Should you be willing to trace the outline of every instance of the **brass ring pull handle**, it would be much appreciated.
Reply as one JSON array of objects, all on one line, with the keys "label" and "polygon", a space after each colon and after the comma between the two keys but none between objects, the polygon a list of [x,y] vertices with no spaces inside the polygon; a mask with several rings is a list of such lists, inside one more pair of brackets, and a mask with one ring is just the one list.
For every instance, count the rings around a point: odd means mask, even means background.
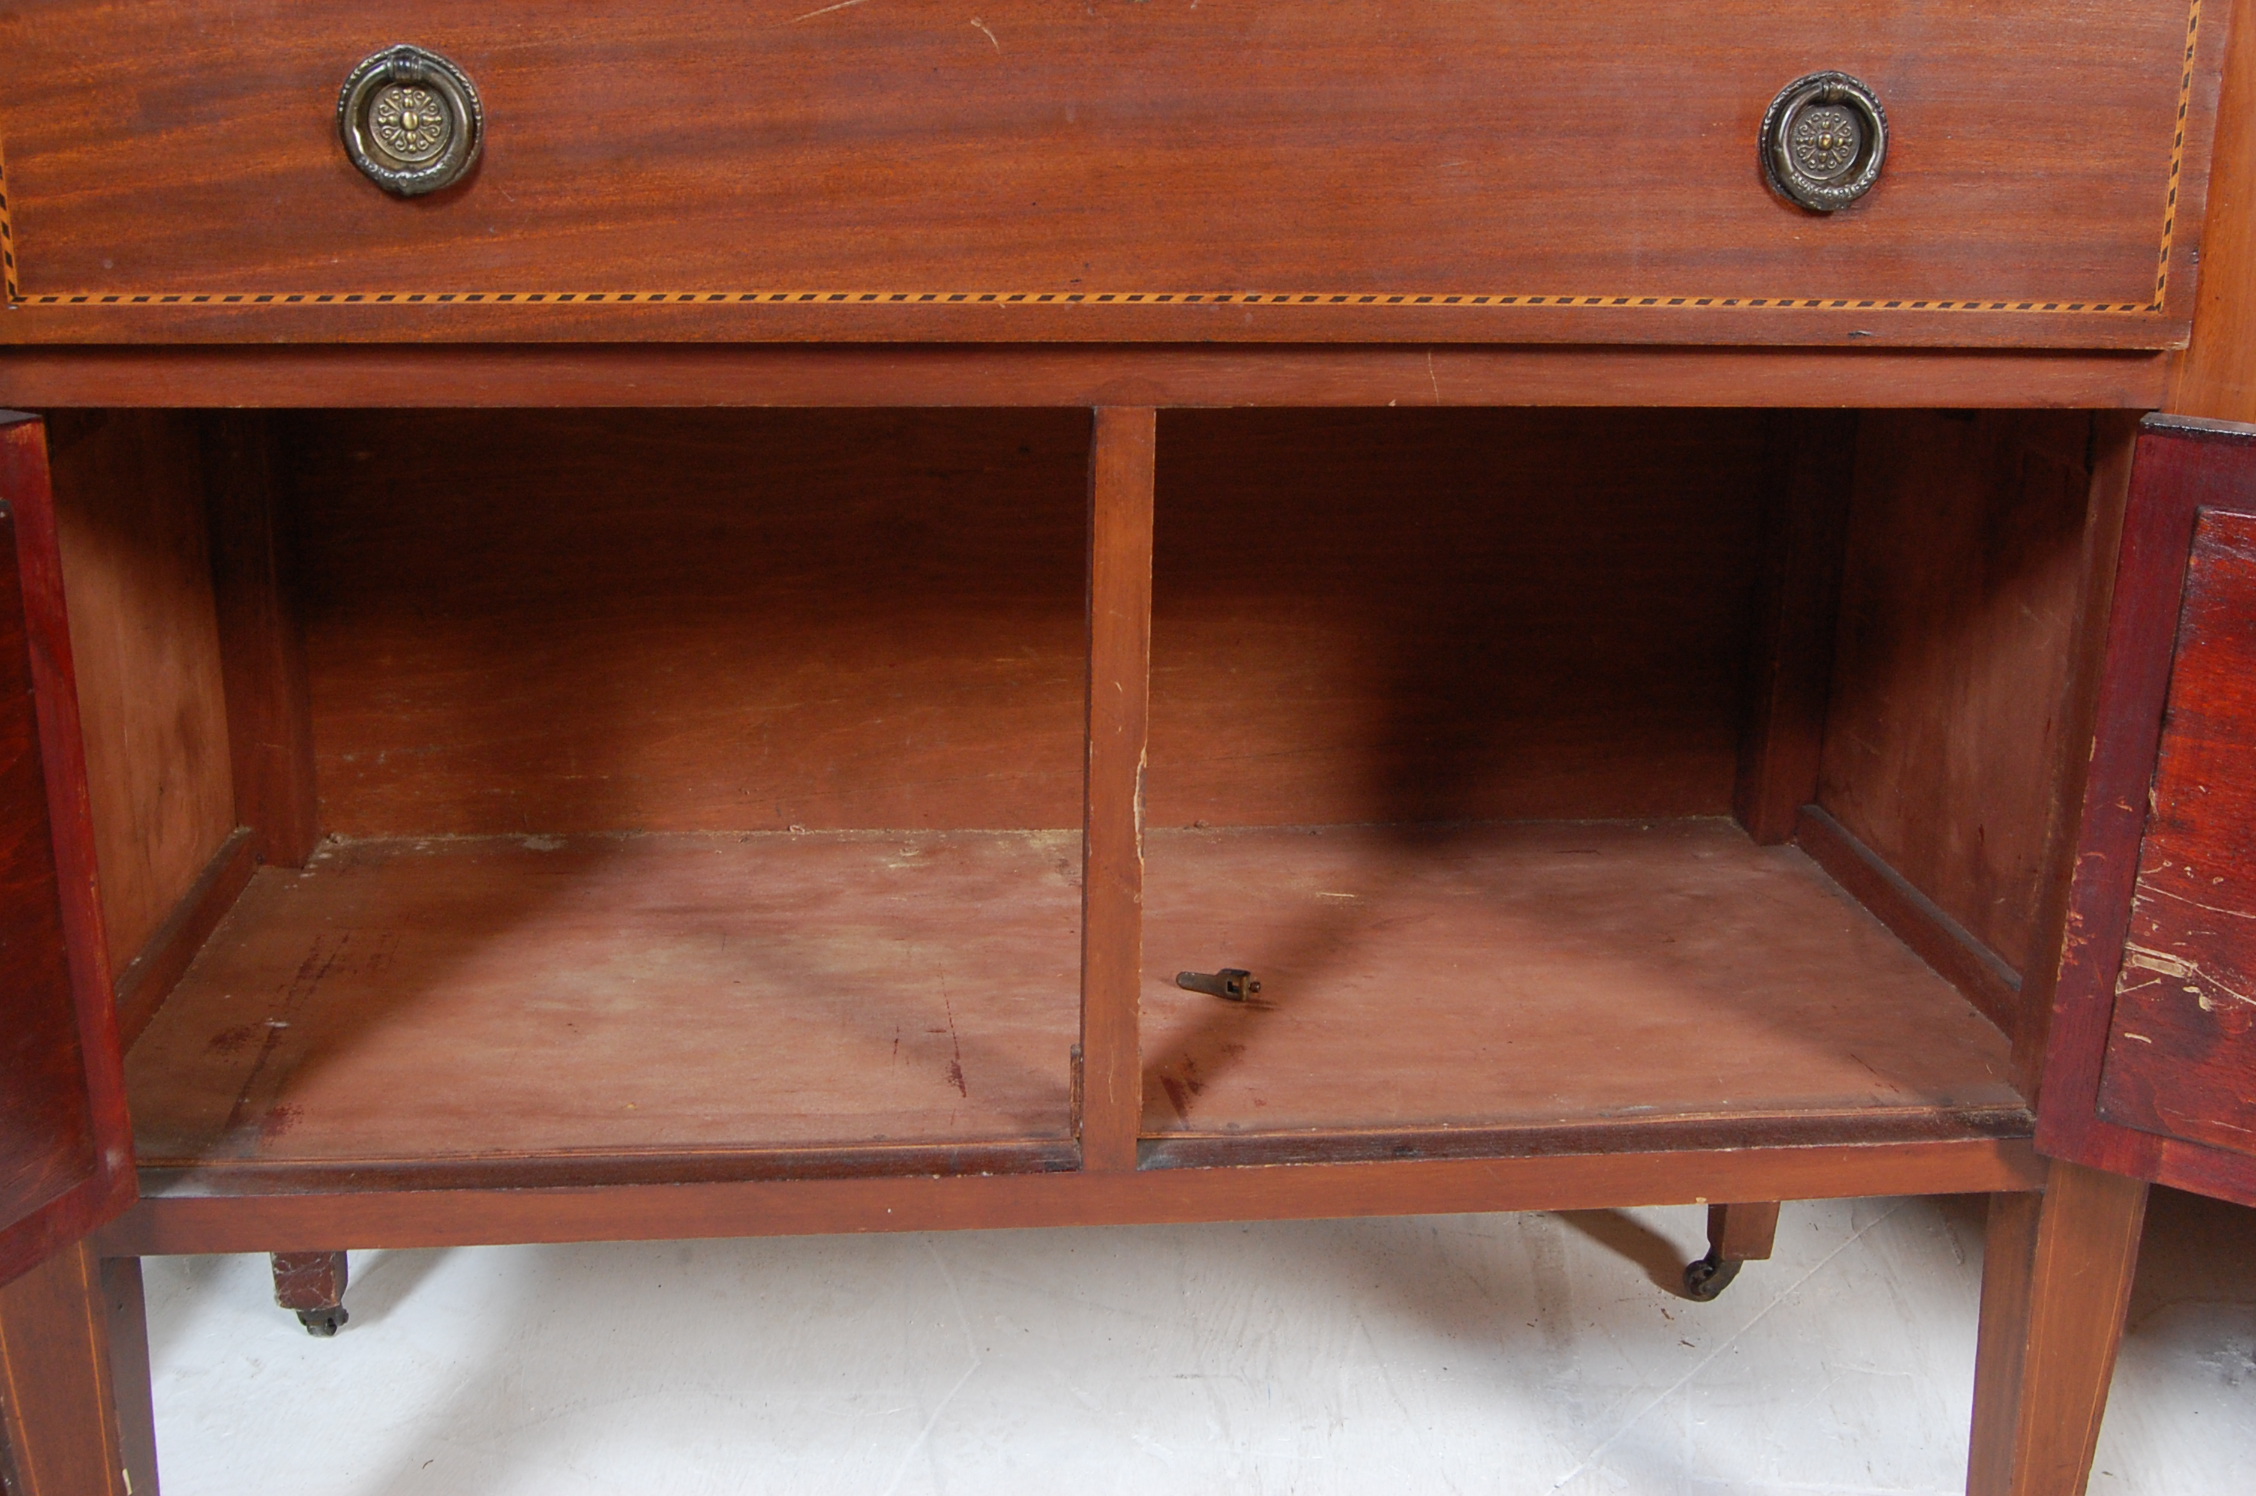
[{"label": "brass ring pull handle", "polygon": [[338,132],[349,158],[373,183],[398,196],[413,196],[438,191],[459,181],[474,165],[482,145],[483,113],[478,93],[464,72],[442,56],[414,46],[396,45],[367,57],[354,69],[341,91],[338,107]]},{"label": "brass ring pull handle", "polygon": [[1761,129],[1761,158],[1771,186],[1784,198],[1814,212],[1840,211],[1866,194],[1878,179],[1886,157],[1888,129],[1886,113],[1876,94],[1859,80],[1844,73],[1829,71],[1808,75],[1787,86],[1771,105]]}]

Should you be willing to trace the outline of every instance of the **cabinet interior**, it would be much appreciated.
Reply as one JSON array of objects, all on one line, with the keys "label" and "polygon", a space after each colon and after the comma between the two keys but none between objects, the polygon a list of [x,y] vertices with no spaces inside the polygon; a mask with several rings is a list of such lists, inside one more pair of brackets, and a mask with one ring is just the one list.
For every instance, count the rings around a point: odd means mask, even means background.
[{"label": "cabinet interior", "polygon": [[[667,1178],[1072,1168],[1079,996],[1090,422],[1085,410],[62,412],[53,421],[55,475],[103,884],[141,1163],[240,1182]],[[2056,910],[2076,737],[2128,447],[2128,422],[2093,412],[1163,411],[1157,435],[1142,999],[1147,1165],[2026,1131],[2026,1073],[2051,974],[2026,970]],[[1176,972],[1249,968],[1263,989],[1244,1004],[1182,990]]]}]

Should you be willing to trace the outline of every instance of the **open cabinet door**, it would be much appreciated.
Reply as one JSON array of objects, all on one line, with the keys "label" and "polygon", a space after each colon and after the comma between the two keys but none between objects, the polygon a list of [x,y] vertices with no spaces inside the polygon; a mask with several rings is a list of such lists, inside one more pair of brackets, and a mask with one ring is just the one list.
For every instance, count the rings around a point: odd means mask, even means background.
[{"label": "open cabinet door", "polygon": [[2155,416],[2140,431],[2124,530],[2064,953],[2039,1102],[2038,1146],[2057,1158],[2256,1205],[2256,426]]},{"label": "open cabinet door", "polygon": [[70,656],[43,424],[21,413],[0,411],[0,1285],[119,1213],[135,1196],[135,1182],[119,1045],[100,915],[77,698]]}]

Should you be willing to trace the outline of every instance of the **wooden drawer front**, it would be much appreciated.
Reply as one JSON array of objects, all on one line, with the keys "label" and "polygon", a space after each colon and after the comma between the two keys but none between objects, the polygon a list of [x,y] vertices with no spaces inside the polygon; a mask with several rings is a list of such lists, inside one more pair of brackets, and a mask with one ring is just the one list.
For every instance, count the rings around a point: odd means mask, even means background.
[{"label": "wooden drawer front", "polygon": [[2101,1076],[2100,1115],[2116,1124],[2256,1156],[2256,514],[2204,508],[2197,517],[2160,750]]},{"label": "wooden drawer front", "polygon": [[[1460,0],[1355,7],[1265,0],[984,0],[975,8],[898,0],[589,6],[581,3],[117,3],[59,0],[0,11],[0,129],[13,245],[7,339],[133,337],[211,325],[413,336],[684,336],[1449,338],[1454,340],[1813,341],[2155,347],[2184,334],[2223,14],[2203,28],[2199,0],[2046,0],[2009,6],[1891,0],[1787,8],[1759,0]],[[429,198],[395,200],[357,175],[335,136],[337,90],[361,57],[402,39],[446,55],[473,78],[486,104],[485,154],[467,182]],[[1858,75],[1886,102],[1892,129],[1886,172],[1870,197],[1831,217],[1789,207],[1767,188],[1755,148],[1763,114],[1785,83],[1826,67]]]}]

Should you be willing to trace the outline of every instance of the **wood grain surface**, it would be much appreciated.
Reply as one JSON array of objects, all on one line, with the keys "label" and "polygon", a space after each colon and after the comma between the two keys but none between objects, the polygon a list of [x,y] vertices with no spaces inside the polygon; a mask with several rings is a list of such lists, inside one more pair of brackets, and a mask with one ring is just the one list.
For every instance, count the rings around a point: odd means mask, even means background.
[{"label": "wood grain surface", "polygon": [[2084,538],[2092,485],[2090,416],[2052,413],[1868,413],[1861,426],[1835,667],[1827,723],[1820,803],[1867,846],[2019,973],[2030,964],[2060,738],[2086,572]]},{"label": "wood grain surface", "polygon": [[1759,844],[1774,845],[1792,839],[1802,810],[1818,799],[1854,469],[1858,415],[1853,412],[1780,412],[1771,418],[1767,435],[1768,458],[1764,484],[1763,544],[1757,583],[1754,633],[1733,800],[1733,816]]},{"label": "wood grain surface", "polygon": [[[2170,392],[2161,407],[2173,413],[2220,420],[2256,421],[2256,0],[2231,0],[2216,141],[2190,346],[2174,368]],[[2211,0],[2206,8],[2214,23],[2223,8]]]},{"label": "wood grain surface", "polygon": [[284,531],[290,507],[279,470],[279,451],[272,420],[259,412],[208,412],[200,422],[202,473],[209,519],[212,604],[219,637],[237,826],[251,829],[260,861],[301,867],[320,836],[308,684],[296,581]]},{"label": "wood grain surface", "polygon": [[1155,828],[1727,813],[1731,807],[1751,638],[1765,464],[1765,421],[1751,413],[1500,412],[1171,412],[1161,419],[1155,581],[1149,821]]},{"label": "wood grain surface", "polygon": [[[2018,1106],[2002,1033],[1795,850],[1756,847],[1726,819],[1663,822],[1529,823],[1434,830],[1345,827],[1153,832],[1148,840],[1145,1018],[1146,1132],[1232,1135],[1826,1112]],[[1239,1004],[1175,987],[1176,971],[1249,968],[1264,984],[1257,999]]]},{"label": "wood grain surface", "polygon": [[2087,1486],[2131,1291],[2148,1188],[2140,1181],[2064,1163],[2051,1165],[2042,1191],[1992,1195],[1984,1249],[1981,1309],[1969,1457],[1968,1496],[2081,1496]]},{"label": "wood grain surface", "polygon": [[1154,515],[1157,418],[1150,408],[1104,406],[1095,412],[1089,475],[1087,746],[1085,785],[1080,1043],[1075,1051],[1076,1123],[1086,1168],[1117,1171],[1134,1168],[1141,1098],[1138,1002],[1144,949],[1145,800],[1150,714]]},{"label": "wood grain surface", "polygon": [[593,1240],[661,1240],[703,1237],[1310,1218],[1609,1207],[1752,1199],[2031,1190],[2042,1184],[2045,1165],[2024,1139],[1965,1138],[1769,1147],[1734,1141],[1599,1154],[1573,1149],[1526,1157],[1140,1170],[1123,1174],[1070,1172],[641,1185],[596,1189],[330,1189],[212,1193],[196,1179],[156,1179],[157,1193],[100,1238],[101,1251],[132,1255]]},{"label": "wood grain surface", "polygon": [[62,416],[54,425],[54,481],[111,962],[120,969],[138,955],[237,825],[222,668],[195,423],[177,413],[105,412]]},{"label": "wood grain surface", "polygon": [[[2157,415],[2148,419],[2139,437],[2098,704],[2096,746],[2090,767],[2039,1106],[2039,1140],[2049,1154],[2085,1165],[2256,1205],[2256,1163],[2240,1144],[2216,1147],[2246,1115],[2244,1081],[2202,1067],[2228,1050],[2202,1051],[2203,1041],[2231,1043],[2244,1003],[2203,1014],[2200,973],[2174,979],[2164,970],[2181,940],[2195,962],[2229,953],[2231,915],[2238,846],[2219,862],[2203,842],[2227,817],[2211,820],[2202,802],[2236,793],[2236,776],[2216,773],[2204,739],[2230,744],[2241,682],[2215,679],[2214,665],[2229,658],[2246,609],[2234,609],[2239,567],[2225,533],[2200,569],[2206,595],[2188,599],[2197,525],[2205,510],[2221,516],[2256,514],[2256,427]],[[2121,1035],[2135,1032],[2154,1040],[2188,1040],[2177,1056],[2184,1081],[2169,1079],[2143,1059],[2117,1093],[2132,1116],[2167,1130],[2144,1130],[2103,1116],[2102,1080],[2117,1051],[2157,1047]],[[2210,682],[2172,706],[2170,691],[2182,625],[2198,620],[2189,635],[2196,678],[2208,667]],[[2196,853],[2210,863],[2202,876],[2226,878],[2207,898],[2178,885],[2175,865]],[[2193,1004],[2191,1033],[2153,1032],[2144,1022],[2179,997]],[[2133,1099],[2148,1086],[2174,1088],[2165,1101],[2181,1114],[2165,1119]],[[2178,744],[2183,766],[2163,765],[2160,750],[2180,711],[2186,715]],[[2165,845],[2150,865],[2143,850],[2151,818]],[[2166,895],[2188,895],[2212,907],[2165,912],[2175,901]],[[2217,1123],[2202,1136],[2178,1136],[2203,1116]],[[2123,1023],[2116,1020],[2119,990],[2133,993]]]},{"label": "wood grain surface", "polygon": [[0,411],[0,585],[0,784],[0,875],[8,884],[0,935],[7,943],[6,1031],[0,1163],[0,1284],[9,1281],[118,1213],[136,1196],[131,1137],[98,881],[96,848],[44,424],[17,411]]},{"label": "wood grain surface", "polygon": [[2196,518],[2162,735],[2101,1080],[2100,1112],[2108,1121],[2256,1157],[2256,864],[2249,860],[2249,828],[2256,825],[2256,784],[2246,770],[2256,743],[2256,514],[2205,508]]},{"label": "wood grain surface", "polygon": [[1864,407],[2155,408],[2164,401],[2168,354],[1768,348],[1544,348],[1437,346],[1049,346],[601,345],[541,346],[340,344],[245,347],[16,347],[0,360],[0,402],[33,408],[145,406],[344,407],[1088,407],[1105,404],[1176,406],[1801,406],[1821,387],[1827,400]]},{"label": "wood grain surface", "polygon": [[[144,1346],[138,1324],[119,1324],[111,1313],[101,1260],[85,1244],[73,1242],[30,1273],[0,1289],[0,1459],[7,1463],[10,1496],[145,1496],[156,1489]],[[113,1338],[125,1331],[127,1357],[113,1355]],[[121,1418],[120,1393],[136,1398],[130,1414]],[[137,1271],[120,1287],[138,1287]],[[129,1360],[137,1346],[142,1365]]]},{"label": "wood grain surface", "polygon": [[334,1166],[573,1155],[604,1160],[662,1151],[1062,1140],[1068,1136],[1068,1055],[1076,1036],[1079,837],[1062,832],[479,838],[326,844],[303,872],[263,868],[128,1057],[140,1155],[150,1166],[293,1161]]},{"label": "wood grain surface", "polygon": [[244,826],[229,837],[134,958],[117,971],[116,1004],[121,1041],[129,1050],[221,920],[238,899],[259,865],[254,835]]},{"label": "wood grain surface", "polygon": [[[1080,823],[1087,416],[1074,413],[716,414],[311,415],[287,424],[323,818],[345,835],[893,827],[1069,827]],[[1763,452],[1760,418],[1675,413],[1386,412],[1171,414],[1160,428],[1150,817],[1166,825],[1720,812],[1730,806],[1751,613]]]},{"label": "wood grain surface", "polygon": [[[1947,8],[1883,0],[1796,11],[1740,0],[1546,7],[1430,4],[1374,10],[1236,0],[1076,8],[996,0],[975,19],[935,5],[692,4],[590,10],[553,0],[474,10],[422,0],[393,7],[377,37],[343,4],[133,5],[63,0],[13,13],[0,32],[0,108],[22,313],[0,319],[0,337],[83,335],[85,311],[108,317],[108,340],[203,336],[226,327],[288,337],[661,337],[1173,338],[1920,342],[2161,347],[2184,337],[2223,35],[2190,0]],[[334,137],[337,88],[362,55],[399,37],[445,52],[477,81],[489,116],[484,157],[471,179],[430,199],[396,201],[357,176]],[[1784,204],[1765,187],[1755,150],[1762,112],[1788,81],[1828,66],[1861,75],[1888,103],[1893,136],[1882,185],[1848,212],[1821,219]]]},{"label": "wood grain surface", "polygon": [[19,1246],[15,1224],[57,1202],[99,1171],[99,1156],[75,1005],[38,724],[14,517],[6,495],[0,493],[0,817],[0,965],[7,977],[0,985],[0,1215],[0,1282],[31,1265],[38,1244]]}]

